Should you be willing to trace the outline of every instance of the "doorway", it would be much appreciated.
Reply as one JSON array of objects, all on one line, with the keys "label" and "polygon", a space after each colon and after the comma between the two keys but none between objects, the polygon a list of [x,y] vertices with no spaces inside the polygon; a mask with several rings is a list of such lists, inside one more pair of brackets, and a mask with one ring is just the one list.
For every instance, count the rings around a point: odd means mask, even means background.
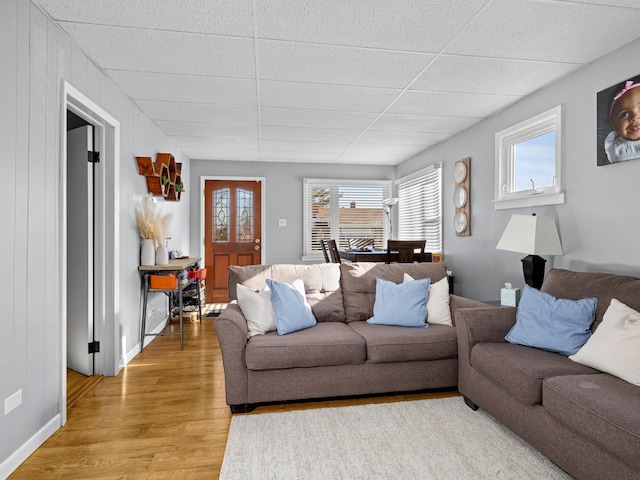
[{"label": "doorway", "polygon": [[[68,83],[64,81],[61,112],[60,199],[60,299],[62,324],[60,330],[61,377],[60,402],[61,426],[67,422],[67,366],[80,370],[86,367],[91,374],[116,375],[120,368],[120,347],[119,343],[120,313],[118,286],[120,282],[119,265],[120,249],[118,192],[119,188],[120,124],[104,110]],[[82,358],[79,366],[70,361],[77,343],[72,338],[77,334],[73,319],[77,306],[73,304],[79,282],[79,304],[85,313],[80,315],[82,326],[81,342],[77,346]],[[94,172],[90,165],[89,145],[100,151],[99,168]],[[82,167],[72,158],[77,147],[78,159],[84,159]],[[95,349],[93,354],[89,354],[89,348]],[[93,340],[101,342],[99,348]],[[72,134],[68,136],[68,127]]]},{"label": "doorway", "polygon": [[204,263],[207,270],[206,279],[206,303],[226,303],[230,301],[227,286],[228,269],[232,265],[253,265],[262,263],[264,245],[263,238],[262,211],[263,181],[259,179],[250,180],[226,179],[204,179]]}]

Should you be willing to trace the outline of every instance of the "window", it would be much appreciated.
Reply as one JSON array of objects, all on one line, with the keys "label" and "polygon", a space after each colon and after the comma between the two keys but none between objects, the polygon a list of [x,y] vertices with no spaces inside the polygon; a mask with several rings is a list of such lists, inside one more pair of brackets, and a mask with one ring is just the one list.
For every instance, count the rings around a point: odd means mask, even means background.
[{"label": "window", "polygon": [[409,176],[403,177],[396,182],[398,191],[398,238],[408,240],[426,238],[426,251],[437,253],[442,253],[442,194],[441,190],[442,178],[442,164],[438,163],[417,172]]},{"label": "window", "polygon": [[562,107],[558,106],[497,133],[495,138],[496,158],[496,169],[494,209],[500,209],[565,203],[562,181]]},{"label": "window", "polygon": [[336,239],[339,249],[348,249],[350,239],[374,239],[375,248],[385,248],[389,226],[384,213],[383,200],[391,196],[391,181],[375,181],[304,179],[304,239],[303,260],[317,260],[323,256],[319,239]]}]

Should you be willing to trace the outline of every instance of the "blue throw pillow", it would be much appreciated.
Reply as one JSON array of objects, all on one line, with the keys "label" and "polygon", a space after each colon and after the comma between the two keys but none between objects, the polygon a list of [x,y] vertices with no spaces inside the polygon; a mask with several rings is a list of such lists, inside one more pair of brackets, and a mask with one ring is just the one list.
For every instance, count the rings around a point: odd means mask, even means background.
[{"label": "blue throw pillow", "polygon": [[276,281],[268,278],[266,282],[271,292],[271,297],[277,331],[279,335],[283,335],[315,326],[317,322],[306,299],[303,280],[299,279],[290,284]]},{"label": "blue throw pillow", "polygon": [[590,327],[594,320],[597,303],[597,297],[592,297],[579,300],[559,299],[549,294],[526,285],[519,303],[516,315],[516,323],[507,334],[505,338],[508,342],[542,349],[563,354],[567,356],[575,354],[587,341],[591,335]]},{"label": "blue throw pillow", "polygon": [[428,297],[430,278],[415,280],[407,283],[397,284],[377,277],[375,299],[372,317],[366,321],[370,324],[428,328],[428,324],[426,323],[427,313],[426,305]]}]

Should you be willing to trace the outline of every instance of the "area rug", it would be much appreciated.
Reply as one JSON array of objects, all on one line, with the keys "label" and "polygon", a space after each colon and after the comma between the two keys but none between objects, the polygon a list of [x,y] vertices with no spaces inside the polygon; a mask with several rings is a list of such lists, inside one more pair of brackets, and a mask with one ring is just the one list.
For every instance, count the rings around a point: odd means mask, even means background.
[{"label": "area rug", "polygon": [[220,476],[221,480],[299,480],[418,479],[422,480],[477,479],[571,479],[568,475],[523,441],[481,410],[471,411],[460,396],[450,398],[261,414],[233,416]]}]

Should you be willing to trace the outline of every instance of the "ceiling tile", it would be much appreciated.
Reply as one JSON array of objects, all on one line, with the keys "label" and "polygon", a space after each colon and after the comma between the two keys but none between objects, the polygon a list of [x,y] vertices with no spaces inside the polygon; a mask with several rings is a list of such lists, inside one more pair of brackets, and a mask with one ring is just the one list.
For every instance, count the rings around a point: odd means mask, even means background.
[{"label": "ceiling tile", "polygon": [[193,34],[187,34],[165,31],[103,26],[63,22],[62,27],[77,41],[81,48],[103,68],[108,69],[195,75],[205,75],[240,78],[255,78],[255,65],[253,39],[248,38]]},{"label": "ceiling tile", "polygon": [[215,160],[249,161],[260,161],[259,151],[257,149],[251,150],[230,150],[211,148],[204,148],[182,147],[181,145],[181,149],[185,155],[192,159]]},{"label": "ceiling tile", "polygon": [[347,148],[342,154],[376,155],[380,154],[401,155],[407,156],[409,155],[413,155],[423,150],[422,145],[391,144],[371,143],[354,143]]},{"label": "ceiling tile", "polygon": [[421,71],[434,56],[418,53],[395,52],[373,49],[262,40],[258,42],[257,54],[259,61],[260,79],[313,83],[394,88],[405,88]]},{"label": "ceiling tile", "polygon": [[[438,57],[409,88],[413,90],[482,93],[513,95],[527,95],[540,88],[581,67],[579,64],[574,64],[512,60],[484,57],[474,57],[452,56],[443,55]],[[475,72],[471,77],[467,72]]]},{"label": "ceiling tile", "polygon": [[326,110],[377,113],[381,112],[400,94],[401,90],[361,87],[269,81],[260,81],[260,92],[261,104],[265,106]]},{"label": "ceiling tile", "polygon": [[340,153],[346,149],[349,145],[348,143],[311,142],[299,141],[294,141],[272,140],[265,139],[261,141],[261,150],[268,151],[297,152],[308,152],[331,153]]},{"label": "ceiling tile", "polygon": [[406,91],[390,108],[386,113],[394,113],[424,115],[461,116],[483,117],[503,108],[516,101],[519,97],[515,96],[495,95],[463,93]]},{"label": "ceiling tile", "polygon": [[322,2],[314,0],[256,0],[258,33],[259,37],[264,38],[290,40],[338,45],[372,47],[399,50],[423,52],[439,52],[453,37],[478,11],[487,0],[432,0],[428,2],[417,0],[358,0]]},{"label": "ceiling tile", "polygon": [[231,137],[258,138],[258,125],[227,124],[174,121],[156,121],[156,124],[166,133],[171,136],[189,136],[212,137]]},{"label": "ceiling tile", "polygon": [[403,160],[407,158],[406,155],[396,155],[385,153],[359,154],[344,153],[336,159],[335,163],[355,164],[374,165],[394,165],[399,163]]},{"label": "ceiling tile", "polygon": [[230,150],[259,150],[259,143],[258,139],[251,138],[229,137],[208,137],[186,136],[171,136],[171,139],[180,147],[195,149],[207,149]]},{"label": "ceiling tile", "polygon": [[147,100],[138,100],[137,103],[148,116],[155,120],[165,120],[186,121],[220,123],[237,123],[258,125],[258,112],[256,106],[220,105],[200,103],[193,103]]},{"label": "ceiling tile", "polygon": [[143,72],[111,71],[107,72],[114,81],[134,99],[174,101],[181,102],[195,102],[219,104],[244,105],[257,105],[256,82],[252,80],[161,74]]},{"label": "ceiling tile", "polygon": [[587,63],[598,57],[611,51],[611,45],[621,46],[637,38],[640,19],[640,10],[599,5],[590,5],[582,3],[517,0],[494,0],[444,49],[444,53],[508,58],[540,60],[575,63]]},{"label": "ceiling tile", "polygon": [[261,129],[261,139],[276,140],[309,141],[314,142],[345,143],[349,143],[356,139],[362,130],[331,129],[327,129],[298,127],[264,126]]},{"label": "ceiling tile", "polygon": [[407,115],[393,114],[382,114],[369,129],[373,131],[383,130],[392,131],[446,133],[456,133],[480,121],[482,117],[461,117],[439,116]]},{"label": "ceiling tile", "polygon": [[377,114],[373,113],[341,112],[321,110],[299,109],[271,107],[262,107],[260,110],[260,117],[263,125],[296,126],[318,128],[331,128],[364,129],[376,118]]},{"label": "ceiling tile", "polygon": [[399,131],[373,131],[369,130],[361,135],[357,141],[358,143],[381,144],[418,145],[416,146],[427,145],[432,145],[450,137],[450,134],[444,133],[403,132]]},{"label": "ceiling tile", "polygon": [[55,20],[62,21],[68,20],[75,22],[102,25],[128,26],[149,29],[156,29],[200,33],[231,35],[253,37],[252,0],[218,0],[214,2],[199,0],[138,0],[132,1],[112,0],[37,0]]},{"label": "ceiling tile", "polygon": [[262,150],[260,153],[260,158],[264,160],[290,162],[309,162],[332,163],[337,157],[339,153],[319,152],[299,152],[277,151],[268,151]]}]

